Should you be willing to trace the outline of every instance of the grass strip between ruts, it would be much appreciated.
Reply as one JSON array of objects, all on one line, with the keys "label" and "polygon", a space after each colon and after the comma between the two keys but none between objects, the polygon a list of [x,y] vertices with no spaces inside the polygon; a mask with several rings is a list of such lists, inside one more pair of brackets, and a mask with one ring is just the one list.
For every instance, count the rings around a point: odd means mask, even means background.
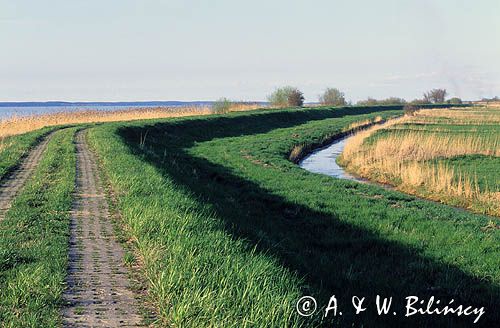
[{"label": "grass strip between ruts", "polygon": [[76,127],[55,132],[36,170],[24,188],[14,201],[4,220],[0,224],[0,322],[2,327],[52,327],[60,325],[60,309],[67,267],[69,228],[69,219],[75,182],[75,149],[73,140]]}]

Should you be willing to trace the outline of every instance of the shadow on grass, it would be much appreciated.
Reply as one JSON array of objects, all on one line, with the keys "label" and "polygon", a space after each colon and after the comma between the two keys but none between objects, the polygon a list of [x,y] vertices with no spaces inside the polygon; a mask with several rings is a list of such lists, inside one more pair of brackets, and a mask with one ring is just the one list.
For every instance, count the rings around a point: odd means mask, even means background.
[{"label": "shadow on grass", "polygon": [[[317,211],[272,194],[255,183],[232,174],[229,168],[215,164],[205,159],[191,156],[187,151],[193,144],[214,139],[263,133],[279,128],[291,127],[308,121],[370,113],[373,109],[368,108],[362,112],[349,110],[327,110],[268,113],[264,116],[256,115],[180,120],[143,126],[131,126],[120,128],[119,134],[134,153],[158,168],[162,173],[193,192],[200,202],[210,204],[224,224],[226,231],[235,237],[243,239],[268,256],[274,257],[284,266],[304,278],[303,294],[314,295],[318,300],[318,304],[325,306],[332,293],[336,295],[344,315],[337,318],[342,326],[366,324],[380,326],[471,326],[475,316],[466,317],[426,315],[404,318],[405,296],[414,295],[426,300],[433,295],[447,304],[453,298],[457,304],[485,306],[487,311],[478,324],[487,326],[498,321],[498,288],[465,273],[456,267],[442,264],[421,255],[421,250],[383,239],[374,232],[340,221],[332,214]],[[376,315],[375,295],[386,297],[393,296],[394,309],[399,315]],[[354,316],[350,298],[354,295],[366,298],[367,310],[358,316]],[[313,323],[306,318],[304,322],[306,326]],[[147,142],[141,144],[147,131]],[[350,188],[356,188],[356,184],[350,184]],[[324,326],[332,326],[330,320]]]}]

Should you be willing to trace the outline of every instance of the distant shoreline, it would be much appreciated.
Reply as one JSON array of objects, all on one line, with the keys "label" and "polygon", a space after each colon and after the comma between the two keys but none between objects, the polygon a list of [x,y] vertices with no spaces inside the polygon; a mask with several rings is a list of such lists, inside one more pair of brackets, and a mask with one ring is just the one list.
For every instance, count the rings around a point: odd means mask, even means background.
[{"label": "distant shoreline", "polygon": [[[143,101],[121,102],[76,102],[54,101],[48,101],[44,102],[0,102],[0,108],[3,107],[66,107],[97,106],[134,106],[132,107],[144,106],[148,107],[155,106],[203,106],[212,105],[215,101]],[[264,104],[268,104],[265,102],[251,102],[253,103]]]},{"label": "distant shoreline", "polygon": [[0,107],[69,107],[76,106],[74,107],[87,106],[181,106],[200,105],[200,106],[212,104],[214,101],[148,101],[126,102],[76,102],[54,101],[48,101],[44,102],[0,102]]}]

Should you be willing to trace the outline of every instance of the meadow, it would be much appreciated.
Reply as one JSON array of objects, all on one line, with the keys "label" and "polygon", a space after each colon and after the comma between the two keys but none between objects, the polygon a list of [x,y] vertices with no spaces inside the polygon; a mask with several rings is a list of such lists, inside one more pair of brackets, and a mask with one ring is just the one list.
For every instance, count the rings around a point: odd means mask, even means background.
[{"label": "meadow", "polygon": [[[303,170],[293,162],[308,152],[351,130],[384,121],[391,122],[403,113],[402,106],[379,106],[245,111],[220,115],[168,118],[88,125],[87,141],[99,158],[100,170],[112,197],[113,208],[120,213],[115,227],[129,250],[126,261],[142,279],[142,289],[147,291],[145,303],[155,308],[154,326],[163,327],[296,327],[367,326],[464,327],[472,325],[473,318],[435,315],[404,317],[404,298],[410,294],[425,298],[434,296],[445,302],[454,299],[456,304],[484,306],[487,310],[477,326],[491,326],[499,320],[500,272],[498,218],[473,213],[374,185],[336,179]],[[37,170],[0,224],[2,235],[0,246],[0,320],[3,326],[60,326],[59,314],[67,260],[69,215],[75,178],[74,134],[77,128],[65,128],[54,135]],[[11,170],[33,144],[50,130],[46,129],[5,138],[0,157],[4,170]],[[354,314],[349,300],[355,295],[374,301],[376,295],[392,296],[398,316],[378,316],[373,306],[358,316]],[[296,301],[305,294],[317,298],[319,309],[312,317],[300,317],[295,310]],[[324,318],[322,312],[334,293],[338,299],[344,315]],[[479,153],[485,175],[498,163],[483,160],[497,155]],[[475,166],[463,157],[446,158],[464,169]],[[374,142],[375,134],[365,139]],[[393,125],[395,131],[402,126]]]},{"label": "meadow", "polygon": [[500,215],[500,185],[498,161],[500,154],[500,107],[474,107],[443,110],[422,110],[413,115],[396,119],[358,134],[347,144],[340,161],[350,172],[372,180],[393,185],[400,190],[450,204],[467,208],[484,214]]}]

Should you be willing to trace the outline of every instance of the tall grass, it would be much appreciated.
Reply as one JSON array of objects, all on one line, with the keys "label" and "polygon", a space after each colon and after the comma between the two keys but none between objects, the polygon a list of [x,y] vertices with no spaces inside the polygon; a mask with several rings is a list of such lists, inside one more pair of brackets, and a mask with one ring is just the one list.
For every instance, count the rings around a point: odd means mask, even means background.
[{"label": "tall grass", "polygon": [[451,124],[467,125],[474,124],[500,124],[500,106],[496,107],[492,107],[475,107],[466,109],[462,108],[438,109],[424,109],[417,112],[411,121],[415,123],[421,123],[434,124],[444,122]]},{"label": "tall grass", "polygon": [[[500,129],[492,127],[500,121],[500,111],[481,108],[475,108],[471,110],[422,110],[414,116],[407,116],[393,120],[381,126],[377,126],[356,135],[348,142],[340,159],[341,164],[345,165],[350,172],[381,182],[395,185],[402,190],[426,195],[432,198],[442,200],[447,197],[454,197],[463,200],[467,207],[476,206],[478,202],[487,204],[489,214],[500,215],[500,204],[497,190],[479,187],[478,183],[472,172],[462,172],[450,166],[434,161],[441,158],[451,158],[464,155],[478,154],[486,156],[500,156]],[[461,125],[476,125],[464,131],[456,128]]]},{"label": "tall grass", "polygon": [[[198,115],[206,115],[213,114],[213,109],[209,106],[184,106],[180,107],[169,107],[143,108],[107,111],[91,110],[87,110],[67,112],[62,112],[51,114],[38,115],[15,117],[3,120],[0,120],[0,148],[3,138],[8,136],[21,134],[39,129],[44,127],[75,124],[112,122],[121,121],[127,121],[148,119],[171,118]],[[255,109],[263,107],[255,103],[238,102],[231,102],[226,111],[242,111]]]},{"label": "tall grass", "polygon": [[89,130],[89,139],[92,145],[100,154],[105,171],[119,197],[119,207],[132,235],[139,257],[143,261],[151,299],[159,311],[158,327],[299,327],[299,318],[292,315],[294,301],[300,296],[299,279],[279,266],[278,262],[258,252],[243,241],[235,240],[224,231],[221,221],[215,216],[212,209],[201,202],[188,190],[179,185],[171,178],[162,175],[154,166],[145,164],[140,157],[135,157],[117,135],[115,126]]},{"label": "tall grass", "polygon": [[61,323],[59,312],[67,264],[69,213],[71,208],[75,177],[75,157],[73,139],[74,129],[66,129],[55,133],[34,173],[21,193],[14,201],[4,220],[0,221],[0,327],[58,327]]},{"label": "tall grass", "polygon": [[42,138],[55,128],[46,128],[19,135],[10,137],[0,138],[0,179],[1,179],[12,170],[34,145]]}]

